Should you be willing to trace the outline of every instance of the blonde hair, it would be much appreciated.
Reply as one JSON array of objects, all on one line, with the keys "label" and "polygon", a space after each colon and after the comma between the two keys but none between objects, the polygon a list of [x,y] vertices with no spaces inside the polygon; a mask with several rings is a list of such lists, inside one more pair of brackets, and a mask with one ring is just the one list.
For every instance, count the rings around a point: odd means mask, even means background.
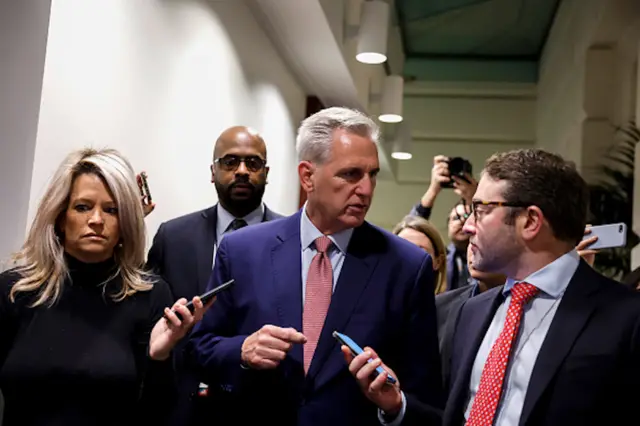
[{"label": "blonde hair", "polygon": [[23,277],[11,288],[10,299],[14,302],[19,292],[37,292],[37,296],[30,306],[52,305],[57,301],[62,293],[64,282],[70,275],[64,256],[64,249],[57,226],[60,218],[67,210],[73,183],[78,176],[85,174],[96,174],[101,178],[111,193],[118,208],[118,214],[121,242],[113,253],[116,267],[113,277],[120,276],[122,283],[121,289],[112,297],[117,303],[139,291],[149,291],[154,283],[144,274],[146,235],[143,212],[133,169],[127,159],[114,149],[95,150],[87,148],[73,152],[67,156],[57,170],[40,202],[26,240],[22,248],[13,258],[19,265],[17,270]]},{"label": "blonde hair", "polygon": [[435,257],[434,262],[437,260],[439,265],[437,271],[437,278],[435,290],[435,294],[440,294],[446,290],[447,271],[446,262],[446,249],[444,241],[436,227],[433,224],[421,217],[409,215],[395,226],[392,232],[397,236],[403,229],[412,229],[425,235],[433,244]]}]

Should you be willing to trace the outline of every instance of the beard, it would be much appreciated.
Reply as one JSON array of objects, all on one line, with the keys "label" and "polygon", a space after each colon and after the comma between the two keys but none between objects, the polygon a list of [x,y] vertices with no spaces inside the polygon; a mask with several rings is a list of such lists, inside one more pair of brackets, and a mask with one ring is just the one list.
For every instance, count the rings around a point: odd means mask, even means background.
[{"label": "beard", "polygon": [[[237,217],[243,217],[258,208],[262,200],[266,186],[264,183],[258,184],[253,184],[246,180],[236,180],[227,185],[215,182],[215,186],[218,196],[220,202],[224,208]],[[239,185],[242,185],[247,187],[243,194],[234,194],[234,188]]]},{"label": "beard", "polygon": [[[515,240],[515,236],[513,232],[506,232],[496,239],[490,244],[480,244],[473,253],[472,266],[476,271],[491,274],[503,274],[504,272],[521,253],[522,248]],[[482,243],[480,240],[476,242]]]}]

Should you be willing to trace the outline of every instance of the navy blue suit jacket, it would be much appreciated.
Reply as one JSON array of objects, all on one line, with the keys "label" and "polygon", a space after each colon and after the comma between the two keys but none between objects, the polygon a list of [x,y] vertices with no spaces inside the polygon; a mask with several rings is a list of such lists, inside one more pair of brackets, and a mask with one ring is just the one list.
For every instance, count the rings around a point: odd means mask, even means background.
[{"label": "navy blue suit jacket", "polygon": [[[562,298],[536,360],[528,387],[520,420],[520,426],[610,425],[637,424],[637,406],[640,396],[640,295],[614,281],[599,274],[582,260]],[[464,412],[468,399],[470,376],[478,349],[498,307],[504,301],[503,286],[487,291],[466,301],[461,310],[455,332],[451,354],[451,387],[443,421],[446,426],[460,426],[464,424]]]},{"label": "navy blue suit jacket", "polygon": [[302,308],[300,212],[287,218],[242,229],[226,237],[219,248],[210,287],[233,278],[236,284],[221,295],[194,330],[190,340],[190,350],[202,379],[223,388],[229,397],[218,421],[222,424],[273,424],[304,426],[379,425],[376,406],[366,399],[350,374],[339,347],[331,334],[335,330],[346,333],[362,346],[371,346],[396,373],[409,402],[404,424],[437,424],[440,420],[442,396],[433,289],[433,271],[430,257],[423,251],[403,240],[366,222],[354,230],[309,373],[305,378],[302,361],[303,347],[296,344],[277,369],[259,371],[242,369],[241,364],[241,347],[245,338],[266,324],[302,330]]},{"label": "navy blue suit jacket", "polygon": [[[169,285],[175,300],[183,297],[189,300],[205,291],[211,274],[214,247],[216,243],[217,205],[176,218],[161,224],[153,240],[153,244],[148,254],[147,266],[165,280]],[[215,402],[217,395],[212,394],[210,399],[196,397],[199,381],[191,372],[182,354],[186,342],[185,338],[173,351],[174,364],[177,375],[179,391],[169,422],[170,426],[184,426],[201,425],[208,421],[216,407]],[[264,221],[275,220],[283,217],[265,207]]]}]

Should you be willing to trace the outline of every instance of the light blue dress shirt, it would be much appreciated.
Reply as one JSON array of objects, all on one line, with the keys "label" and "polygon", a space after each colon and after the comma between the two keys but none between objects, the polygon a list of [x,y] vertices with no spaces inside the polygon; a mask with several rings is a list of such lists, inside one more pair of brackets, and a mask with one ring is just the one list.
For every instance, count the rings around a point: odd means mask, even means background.
[{"label": "light blue dress shirt", "polygon": [[548,265],[520,281],[508,279],[502,292],[507,298],[498,308],[480,346],[473,365],[469,386],[469,398],[465,413],[465,419],[468,419],[475,396],[478,390],[482,371],[491,349],[503,327],[511,298],[510,291],[517,282],[526,282],[538,288],[540,292],[525,306],[518,336],[514,344],[505,376],[503,391],[495,417],[494,426],[518,426],[532,372],[539,352],[564,293],[580,262],[577,252],[572,250]]},{"label": "light blue dress shirt", "polygon": [[[302,256],[302,286],[303,307],[306,291],[306,284],[308,272],[313,258],[317,253],[314,242],[318,238],[324,236],[315,226],[309,218],[306,212],[306,204],[301,215],[300,229]],[[331,262],[333,274],[333,290],[334,292],[345,259],[347,248],[353,233],[353,229],[348,229],[328,236],[332,243],[328,250],[327,254]]]},{"label": "light blue dress shirt", "polygon": [[[231,214],[218,203],[216,208],[217,212],[216,231],[216,240],[214,243],[212,267],[215,261],[217,248],[226,233],[230,232],[229,227],[236,217]],[[264,203],[260,203],[260,206],[243,218],[247,223],[247,225],[253,225],[261,223],[264,219],[265,209]]]}]

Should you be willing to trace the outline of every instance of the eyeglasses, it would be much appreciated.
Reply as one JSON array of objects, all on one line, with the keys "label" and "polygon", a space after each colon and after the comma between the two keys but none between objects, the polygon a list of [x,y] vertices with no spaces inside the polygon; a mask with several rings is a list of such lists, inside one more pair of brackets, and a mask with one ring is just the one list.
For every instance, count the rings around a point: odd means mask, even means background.
[{"label": "eyeglasses", "polygon": [[257,172],[263,169],[266,165],[266,161],[261,158],[257,156],[251,156],[243,157],[235,155],[226,155],[223,157],[221,157],[214,160],[214,163],[218,163],[224,170],[229,171],[233,171],[237,170],[241,163],[244,162],[245,166],[249,171],[253,172]]},{"label": "eyeglasses", "polygon": [[479,213],[486,213],[486,211],[478,210],[478,206],[486,206],[503,207],[526,208],[531,206],[531,204],[527,203],[512,202],[502,201],[491,201],[473,200],[471,204],[472,213],[476,222],[478,221]]}]

